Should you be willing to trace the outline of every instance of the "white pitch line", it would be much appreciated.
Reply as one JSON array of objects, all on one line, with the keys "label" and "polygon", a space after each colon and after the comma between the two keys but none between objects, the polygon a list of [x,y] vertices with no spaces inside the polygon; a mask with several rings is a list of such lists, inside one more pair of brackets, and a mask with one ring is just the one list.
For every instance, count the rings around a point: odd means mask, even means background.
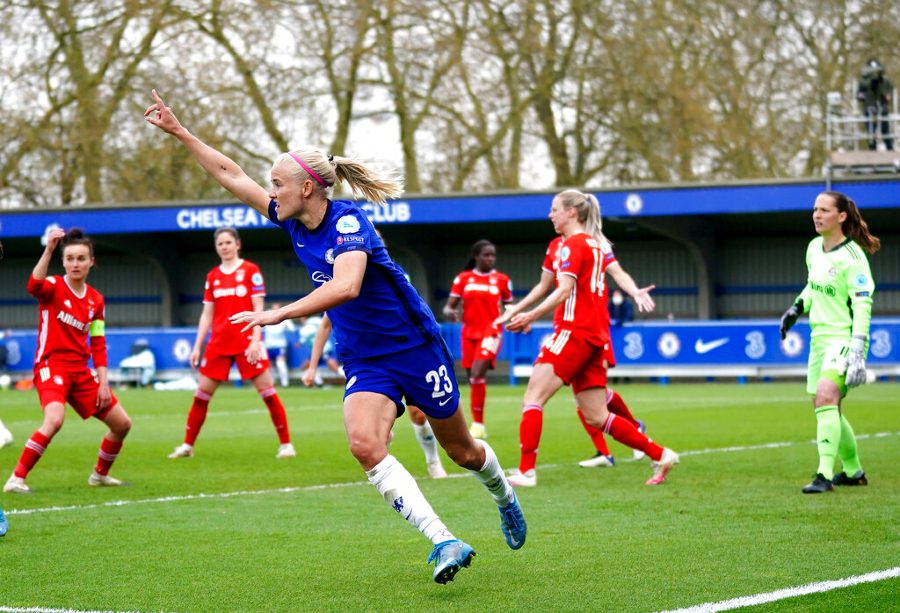
[{"label": "white pitch line", "polygon": [[[268,409],[254,408],[249,409],[226,411],[208,411],[208,417],[215,418],[220,417],[261,414],[269,414]],[[285,410],[289,413],[312,411],[333,408],[338,412],[341,410],[341,406],[338,402],[337,404],[326,404],[295,406],[285,406]],[[168,419],[172,416],[159,413],[142,414],[130,415],[134,421],[139,422],[162,418]],[[25,419],[11,420],[7,419],[4,423],[8,426],[12,425],[16,427],[25,424],[34,429],[36,422],[34,419]],[[0,613],[4,613],[1,608]]]},{"label": "white pitch line", "polygon": [[662,613],[712,613],[745,607],[749,607],[810,594],[816,594],[861,584],[875,582],[900,577],[900,567],[894,567],[889,569],[853,576],[843,579],[819,582],[744,597],[740,597],[718,602],[706,603],[685,608],[667,611]]},{"label": "white pitch line", "polygon": [[[6,509],[6,516],[24,515],[128,506],[132,505],[226,498],[241,496],[263,495],[305,492],[368,485],[368,481],[353,481],[351,482],[298,486],[259,490],[237,491],[208,494],[204,493],[143,499],[110,501],[95,504],[59,506],[29,509]],[[813,440],[808,442],[779,442],[745,446],[736,446],[679,452],[680,457],[718,453],[728,453],[787,447],[814,443]],[[900,435],[900,432],[883,432],[879,433],[858,435],[857,440],[886,437]],[[468,478],[468,472],[448,475],[452,478]],[[558,464],[546,464],[541,466],[542,470],[562,467]]]},{"label": "white pitch line", "polygon": [[[777,442],[746,446],[737,446],[717,448],[709,448],[698,450],[691,450],[678,453],[682,457],[715,453],[725,453],[789,447],[804,444],[813,444],[816,440],[811,440],[804,443],[792,442]],[[880,438],[900,435],[900,432],[882,432],[878,433],[857,435],[856,440],[864,440],[872,438]]]},{"label": "white pitch line", "polygon": [[[117,613],[110,611],[79,610],[64,608],[66,609],[39,607],[27,607],[23,608],[17,607],[10,607],[0,606],[0,613]],[[122,613],[138,613],[136,612],[119,612]]]},{"label": "white pitch line", "polygon": [[194,500],[228,498],[241,496],[264,495],[303,492],[367,485],[367,480],[366,481],[352,482],[289,487],[261,490],[235,491],[209,494],[203,493],[178,496],[170,496],[146,499],[109,501],[102,503],[82,505],[57,506],[31,509],[9,510],[5,511],[7,516],[57,512],[128,506],[139,504],[145,504],[186,501]]}]

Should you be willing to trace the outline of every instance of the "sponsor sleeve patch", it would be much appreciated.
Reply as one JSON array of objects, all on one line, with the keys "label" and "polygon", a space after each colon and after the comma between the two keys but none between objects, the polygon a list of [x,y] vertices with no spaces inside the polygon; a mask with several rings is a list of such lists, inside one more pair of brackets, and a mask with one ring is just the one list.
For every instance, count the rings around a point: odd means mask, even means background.
[{"label": "sponsor sleeve patch", "polygon": [[353,215],[344,215],[337,220],[336,225],[337,231],[341,234],[353,234],[359,231],[361,226],[359,220]]}]

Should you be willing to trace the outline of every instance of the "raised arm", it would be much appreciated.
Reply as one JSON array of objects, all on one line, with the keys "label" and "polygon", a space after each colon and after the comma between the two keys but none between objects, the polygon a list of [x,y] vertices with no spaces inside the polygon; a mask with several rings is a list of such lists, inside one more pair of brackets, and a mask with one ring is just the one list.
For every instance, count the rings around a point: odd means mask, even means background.
[{"label": "raised arm", "polygon": [[206,144],[187,130],[174,115],[172,108],[166,105],[154,88],[151,93],[155,101],[144,113],[144,117],[147,122],[174,136],[185,145],[188,150],[205,171],[224,187],[242,201],[264,215],[268,216],[269,195],[267,190],[253,180],[232,160],[222,153]]},{"label": "raised arm", "polygon": [[43,281],[47,276],[49,265],[53,252],[60,241],[65,235],[65,231],[57,228],[51,231],[47,236],[47,243],[41,256],[32,271],[32,278],[37,281]]}]

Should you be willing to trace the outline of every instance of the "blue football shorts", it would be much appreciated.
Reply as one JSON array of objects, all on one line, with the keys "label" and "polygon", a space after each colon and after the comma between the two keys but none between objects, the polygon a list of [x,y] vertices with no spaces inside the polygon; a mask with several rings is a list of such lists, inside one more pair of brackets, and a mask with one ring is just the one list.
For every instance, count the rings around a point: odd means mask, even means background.
[{"label": "blue football shorts", "polygon": [[428,416],[436,418],[446,418],[454,414],[459,405],[460,395],[452,357],[443,339],[437,337],[428,342],[403,351],[367,359],[346,359],[343,366],[347,380],[344,397],[357,392],[369,392],[383,395],[391,399],[397,406],[398,418],[406,410],[403,401],[420,409]]}]

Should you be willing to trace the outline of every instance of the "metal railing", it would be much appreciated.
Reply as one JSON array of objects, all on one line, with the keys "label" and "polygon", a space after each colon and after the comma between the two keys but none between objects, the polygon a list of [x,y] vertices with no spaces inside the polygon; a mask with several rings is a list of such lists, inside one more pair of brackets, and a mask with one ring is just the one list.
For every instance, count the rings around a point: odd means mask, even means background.
[{"label": "metal railing", "polygon": [[[830,110],[826,117],[826,149],[827,153],[838,151],[853,151],[870,150],[869,141],[874,136],[876,144],[891,139],[896,143],[900,130],[900,114],[896,113],[883,114],[879,116],[850,115]],[[881,132],[883,122],[887,122],[888,130],[885,135]],[[870,135],[870,129],[875,131]]]}]

